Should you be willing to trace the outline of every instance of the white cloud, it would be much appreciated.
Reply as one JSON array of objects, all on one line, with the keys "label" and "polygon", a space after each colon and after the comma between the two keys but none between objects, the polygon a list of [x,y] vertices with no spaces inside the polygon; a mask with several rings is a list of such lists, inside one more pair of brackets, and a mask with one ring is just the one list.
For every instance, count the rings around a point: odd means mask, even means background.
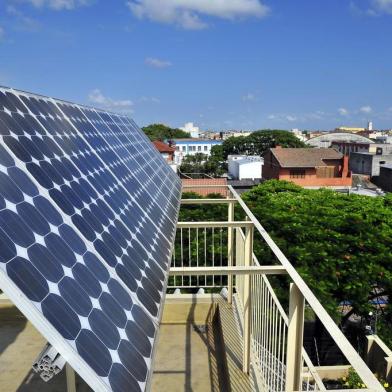
[{"label": "white cloud", "polygon": [[54,10],[72,10],[78,7],[87,5],[92,1],[90,0],[23,0],[21,1],[27,2],[34,6],[34,7],[39,8],[47,7]]},{"label": "white cloud", "polygon": [[296,117],[292,115],[288,115],[285,117],[287,121],[293,122],[297,121],[297,117]]},{"label": "white cloud", "polygon": [[368,114],[372,112],[372,108],[369,106],[364,106],[359,109],[359,110],[361,113]]},{"label": "white cloud", "polygon": [[270,114],[269,116],[268,114],[268,119],[272,120],[276,119],[276,115],[272,114]]},{"label": "white cloud", "polygon": [[266,16],[269,12],[269,8],[258,0],[131,0],[126,3],[131,12],[139,19],[149,19],[157,22],[177,25],[185,29],[196,30],[203,29],[208,27],[207,23],[201,19],[204,16],[215,17],[232,20],[241,18],[254,17],[260,18]]},{"label": "white cloud", "polygon": [[4,39],[5,35],[5,31],[3,27],[0,26],[0,42]]},{"label": "white cloud", "polygon": [[109,97],[103,95],[99,89],[94,89],[89,93],[88,98],[89,102],[97,105],[104,109],[110,110],[115,112],[132,113],[133,111],[133,105],[134,105],[132,101],[128,99],[124,100],[115,100]]},{"label": "white cloud", "polygon": [[348,109],[341,107],[343,108],[339,108],[338,110],[338,113],[342,116],[348,116],[349,114],[349,113]]},{"label": "white cloud", "polygon": [[41,26],[39,22],[38,21],[27,16],[22,12],[18,9],[12,5],[9,5],[6,9],[7,13],[11,16],[15,18],[16,22],[14,27],[18,30],[21,30],[30,32],[34,32],[39,30]]},{"label": "white cloud", "polygon": [[172,63],[168,61],[159,59],[157,58],[151,58],[151,57],[145,59],[145,63],[150,66],[156,68],[166,68],[172,66]]},{"label": "white cloud", "polygon": [[373,7],[378,11],[382,13],[392,14],[392,0],[372,0]]},{"label": "white cloud", "polygon": [[149,97],[143,96],[138,100],[141,102],[147,102],[156,103],[160,103],[160,99],[159,99],[155,97]]},{"label": "white cloud", "polygon": [[256,100],[256,95],[252,93],[248,93],[242,97],[242,101],[247,102],[251,102]]}]

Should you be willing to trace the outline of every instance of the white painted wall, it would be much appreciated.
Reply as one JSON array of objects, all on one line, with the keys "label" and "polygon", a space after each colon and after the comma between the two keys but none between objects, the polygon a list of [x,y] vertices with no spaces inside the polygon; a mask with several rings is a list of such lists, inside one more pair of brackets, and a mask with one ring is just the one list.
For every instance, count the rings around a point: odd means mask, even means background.
[{"label": "white painted wall", "polygon": [[239,156],[241,155],[234,156],[232,155],[228,157],[228,168],[229,176],[235,179],[243,180],[244,179],[262,179],[262,167],[264,163],[263,157],[255,156]]}]

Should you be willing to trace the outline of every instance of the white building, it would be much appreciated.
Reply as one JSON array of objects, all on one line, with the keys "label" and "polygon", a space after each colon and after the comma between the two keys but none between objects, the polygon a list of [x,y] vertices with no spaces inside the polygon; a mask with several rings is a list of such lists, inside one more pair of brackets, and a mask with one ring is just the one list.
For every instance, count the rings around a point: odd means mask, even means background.
[{"label": "white building", "polygon": [[219,140],[201,139],[189,138],[191,139],[174,139],[173,141],[175,145],[175,150],[174,157],[175,163],[180,165],[184,157],[190,155],[195,155],[199,153],[206,154],[204,155],[210,156],[212,147],[217,145],[221,145],[223,141]]},{"label": "white building", "polygon": [[180,128],[182,130],[188,133],[189,133],[192,138],[199,138],[200,132],[199,127],[193,126],[195,125],[191,122],[184,124],[184,127]]},{"label": "white building", "polygon": [[228,155],[228,172],[230,178],[235,179],[241,180],[248,179],[262,179],[262,167],[264,163],[264,159],[259,156],[233,155]]}]

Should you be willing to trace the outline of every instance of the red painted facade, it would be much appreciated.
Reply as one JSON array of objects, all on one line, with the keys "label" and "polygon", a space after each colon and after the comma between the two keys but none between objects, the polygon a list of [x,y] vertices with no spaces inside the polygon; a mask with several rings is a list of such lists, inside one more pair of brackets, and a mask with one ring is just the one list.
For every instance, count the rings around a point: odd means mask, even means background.
[{"label": "red painted facade", "polygon": [[303,167],[299,166],[293,167],[282,167],[282,166],[274,155],[270,150],[264,155],[263,178],[266,179],[277,179],[289,181],[304,187],[343,187],[352,186],[352,180],[351,173],[348,169],[348,156],[345,156],[341,159],[331,159],[325,160],[325,166]]}]

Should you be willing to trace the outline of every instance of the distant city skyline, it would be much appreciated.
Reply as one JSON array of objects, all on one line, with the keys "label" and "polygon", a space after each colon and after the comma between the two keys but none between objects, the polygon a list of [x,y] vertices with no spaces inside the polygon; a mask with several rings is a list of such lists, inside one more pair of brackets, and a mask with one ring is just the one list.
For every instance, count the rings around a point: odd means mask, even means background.
[{"label": "distant city skyline", "polygon": [[392,52],[389,45],[392,32],[392,0],[330,0],[326,2],[244,0],[211,1],[207,0],[123,0],[110,2],[102,0],[3,0],[0,5],[0,84],[59,97],[128,114],[140,125],[161,122],[177,128],[190,121],[202,129],[240,129],[253,130],[265,128],[333,129],[340,126],[366,127],[368,121],[373,121],[375,129],[392,129]]}]

